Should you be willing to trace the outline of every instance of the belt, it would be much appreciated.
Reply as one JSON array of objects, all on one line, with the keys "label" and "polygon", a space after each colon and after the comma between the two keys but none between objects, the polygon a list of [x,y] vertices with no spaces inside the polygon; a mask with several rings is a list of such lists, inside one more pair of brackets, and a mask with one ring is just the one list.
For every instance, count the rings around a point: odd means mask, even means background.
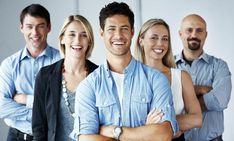
[{"label": "belt", "polygon": [[224,141],[222,139],[222,135],[219,136],[209,141]]},{"label": "belt", "polygon": [[32,141],[33,140],[33,136],[30,135],[22,132],[17,129],[13,128],[10,128],[11,132],[15,134],[15,135],[21,139],[25,140],[26,141]]}]

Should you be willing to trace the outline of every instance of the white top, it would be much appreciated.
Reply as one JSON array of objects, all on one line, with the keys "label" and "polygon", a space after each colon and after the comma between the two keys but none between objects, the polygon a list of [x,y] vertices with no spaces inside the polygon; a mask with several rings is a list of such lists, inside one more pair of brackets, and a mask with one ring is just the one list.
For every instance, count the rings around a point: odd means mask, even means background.
[{"label": "white top", "polygon": [[116,84],[118,94],[121,108],[122,110],[122,106],[123,94],[123,86],[124,74],[121,74],[111,71],[111,73]]},{"label": "white top", "polygon": [[181,75],[181,71],[182,70],[178,69],[171,68],[171,88],[173,96],[173,101],[176,115],[182,114],[184,111],[184,103],[182,93],[182,88]]}]

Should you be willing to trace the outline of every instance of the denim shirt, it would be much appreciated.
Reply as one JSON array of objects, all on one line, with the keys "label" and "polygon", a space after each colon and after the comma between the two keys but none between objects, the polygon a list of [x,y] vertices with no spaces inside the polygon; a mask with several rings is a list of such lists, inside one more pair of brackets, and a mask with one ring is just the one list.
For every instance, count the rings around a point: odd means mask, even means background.
[{"label": "denim shirt", "polygon": [[[26,47],[11,56],[7,58],[1,63],[0,70],[0,118],[4,118],[5,121],[8,126],[15,128],[23,132],[28,134],[32,134],[31,122],[32,120],[32,112],[34,85],[36,76],[41,67],[51,64],[58,60],[60,57],[59,51],[53,47],[47,46],[43,52],[36,58],[31,57]],[[12,99],[16,93],[20,93],[27,94],[27,104],[25,105],[19,104]]]},{"label": "denim shirt", "polygon": [[195,85],[211,86],[212,90],[207,93],[203,96],[205,104],[207,108],[207,111],[203,111],[203,122],[201,128],[195,128],[185,133],[185,138],[190,141],[206,141],[211,140],[223,134],[224,128],[224,117],[223,110],[227,108],[230,98],[232,86],[231,81],[231,73],[226,62],[221,59],[209,55],[204,52],[199,58],[194,60],[190,66],[183,58],[182,54],[176,55],[176,64],[178,68],[185,70],[191,75],[194,86]]},{"label": "denim shirt", "polygon": [[146,123],[147,114],[154,108],[162,109],[164,115],[161,120],[161,122],[168,121],[170,122],[174,133],[178,130],[178,126],[175,117],[175,113],[173,105],[172,96],[170,86],[168,81],[166,77],[161,73],[137,61],[132,57],[131,61],[124,71],[124,84],[123,88],[124,92],[122,104],[122,110],[121,108],[116,86],[110,71],[106,62],[97,69],[85,79],[80,84],[77,89],[76,94],[75,110],[76,114],[74,129],[73,133],[75,138],[81,134],[99,134],[99,126],[106,125],[115,125],[129,127],[133,127],[131,128],[142,126]]}]

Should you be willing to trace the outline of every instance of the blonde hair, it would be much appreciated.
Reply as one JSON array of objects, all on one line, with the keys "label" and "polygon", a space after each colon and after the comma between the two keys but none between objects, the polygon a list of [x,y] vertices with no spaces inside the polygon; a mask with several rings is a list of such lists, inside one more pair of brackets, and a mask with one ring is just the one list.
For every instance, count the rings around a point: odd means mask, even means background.
[{"label": "blonde hair", "polygon": [[86,32],[89,42],[89,46],[86,52],[86,58],[90,57],[93,49],[94,47],[94,40],[93,31],[91,25],[88,20],[84,17],[80,15],[70,15],[64,22],[59,34],[59,49],[62,57],[65,57],[65,45],[61,43],[63,37],[66,30],[68,26],[71,22],[76,21],[80,22],[83,26]]},{"label": "blonde hair", "polygon": [[134,54],[135,58],[139,60],[140,61],[145,64],[145,54],[144,47],[141,46],[139,42],[140,37],[141,38],[144,38],[145,33],[152,27],[156,25],[161,25],[165,26],[168,31],[168,49],[168,50],[164,57],[163,55],[162,61],[164,65],[171,68],[175,68],[176,66],[173,55],[172,51],[171,42],[170,30],[168,25],[164,20],[160,19],[151,19],[147,21],[146,21],[142,26],[137,37]]}]

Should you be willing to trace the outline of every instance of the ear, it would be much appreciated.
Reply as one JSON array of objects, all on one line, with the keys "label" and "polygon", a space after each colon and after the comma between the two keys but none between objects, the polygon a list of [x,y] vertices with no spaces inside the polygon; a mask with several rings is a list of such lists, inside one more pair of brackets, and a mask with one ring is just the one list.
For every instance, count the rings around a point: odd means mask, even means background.
[{"label": "ear", "polygon": [[99,31],[99,33],[102,39],[103,39],[104,33],[103,29],[100,28]]},{"label": "ear", "polygon": [[48,27],[48,32],[52,31],[51,30],[51,24],[49,24]]},{"label": "ear", "polygon": [[132,38],[133,38],[135,30],[134,29],[133,27],[131,31],[132,31]]},{"label": "ear", "polygon": [[64,37],[64,35],[61,39],[61,44],[65,44]]},{"label": "ear", "polygon": [[23,25],[21,23],[19,26],[21,32],[23,33]]},{"label": "ear", "polygon": [[205,38],[207,38],[208,34],[207,30],[206,33]]},{"label": "ear", "polygon": [[143,40],[142,37],[139,37],[138,42],[141,47],[143,47],[143,42],[142,44]]}]

